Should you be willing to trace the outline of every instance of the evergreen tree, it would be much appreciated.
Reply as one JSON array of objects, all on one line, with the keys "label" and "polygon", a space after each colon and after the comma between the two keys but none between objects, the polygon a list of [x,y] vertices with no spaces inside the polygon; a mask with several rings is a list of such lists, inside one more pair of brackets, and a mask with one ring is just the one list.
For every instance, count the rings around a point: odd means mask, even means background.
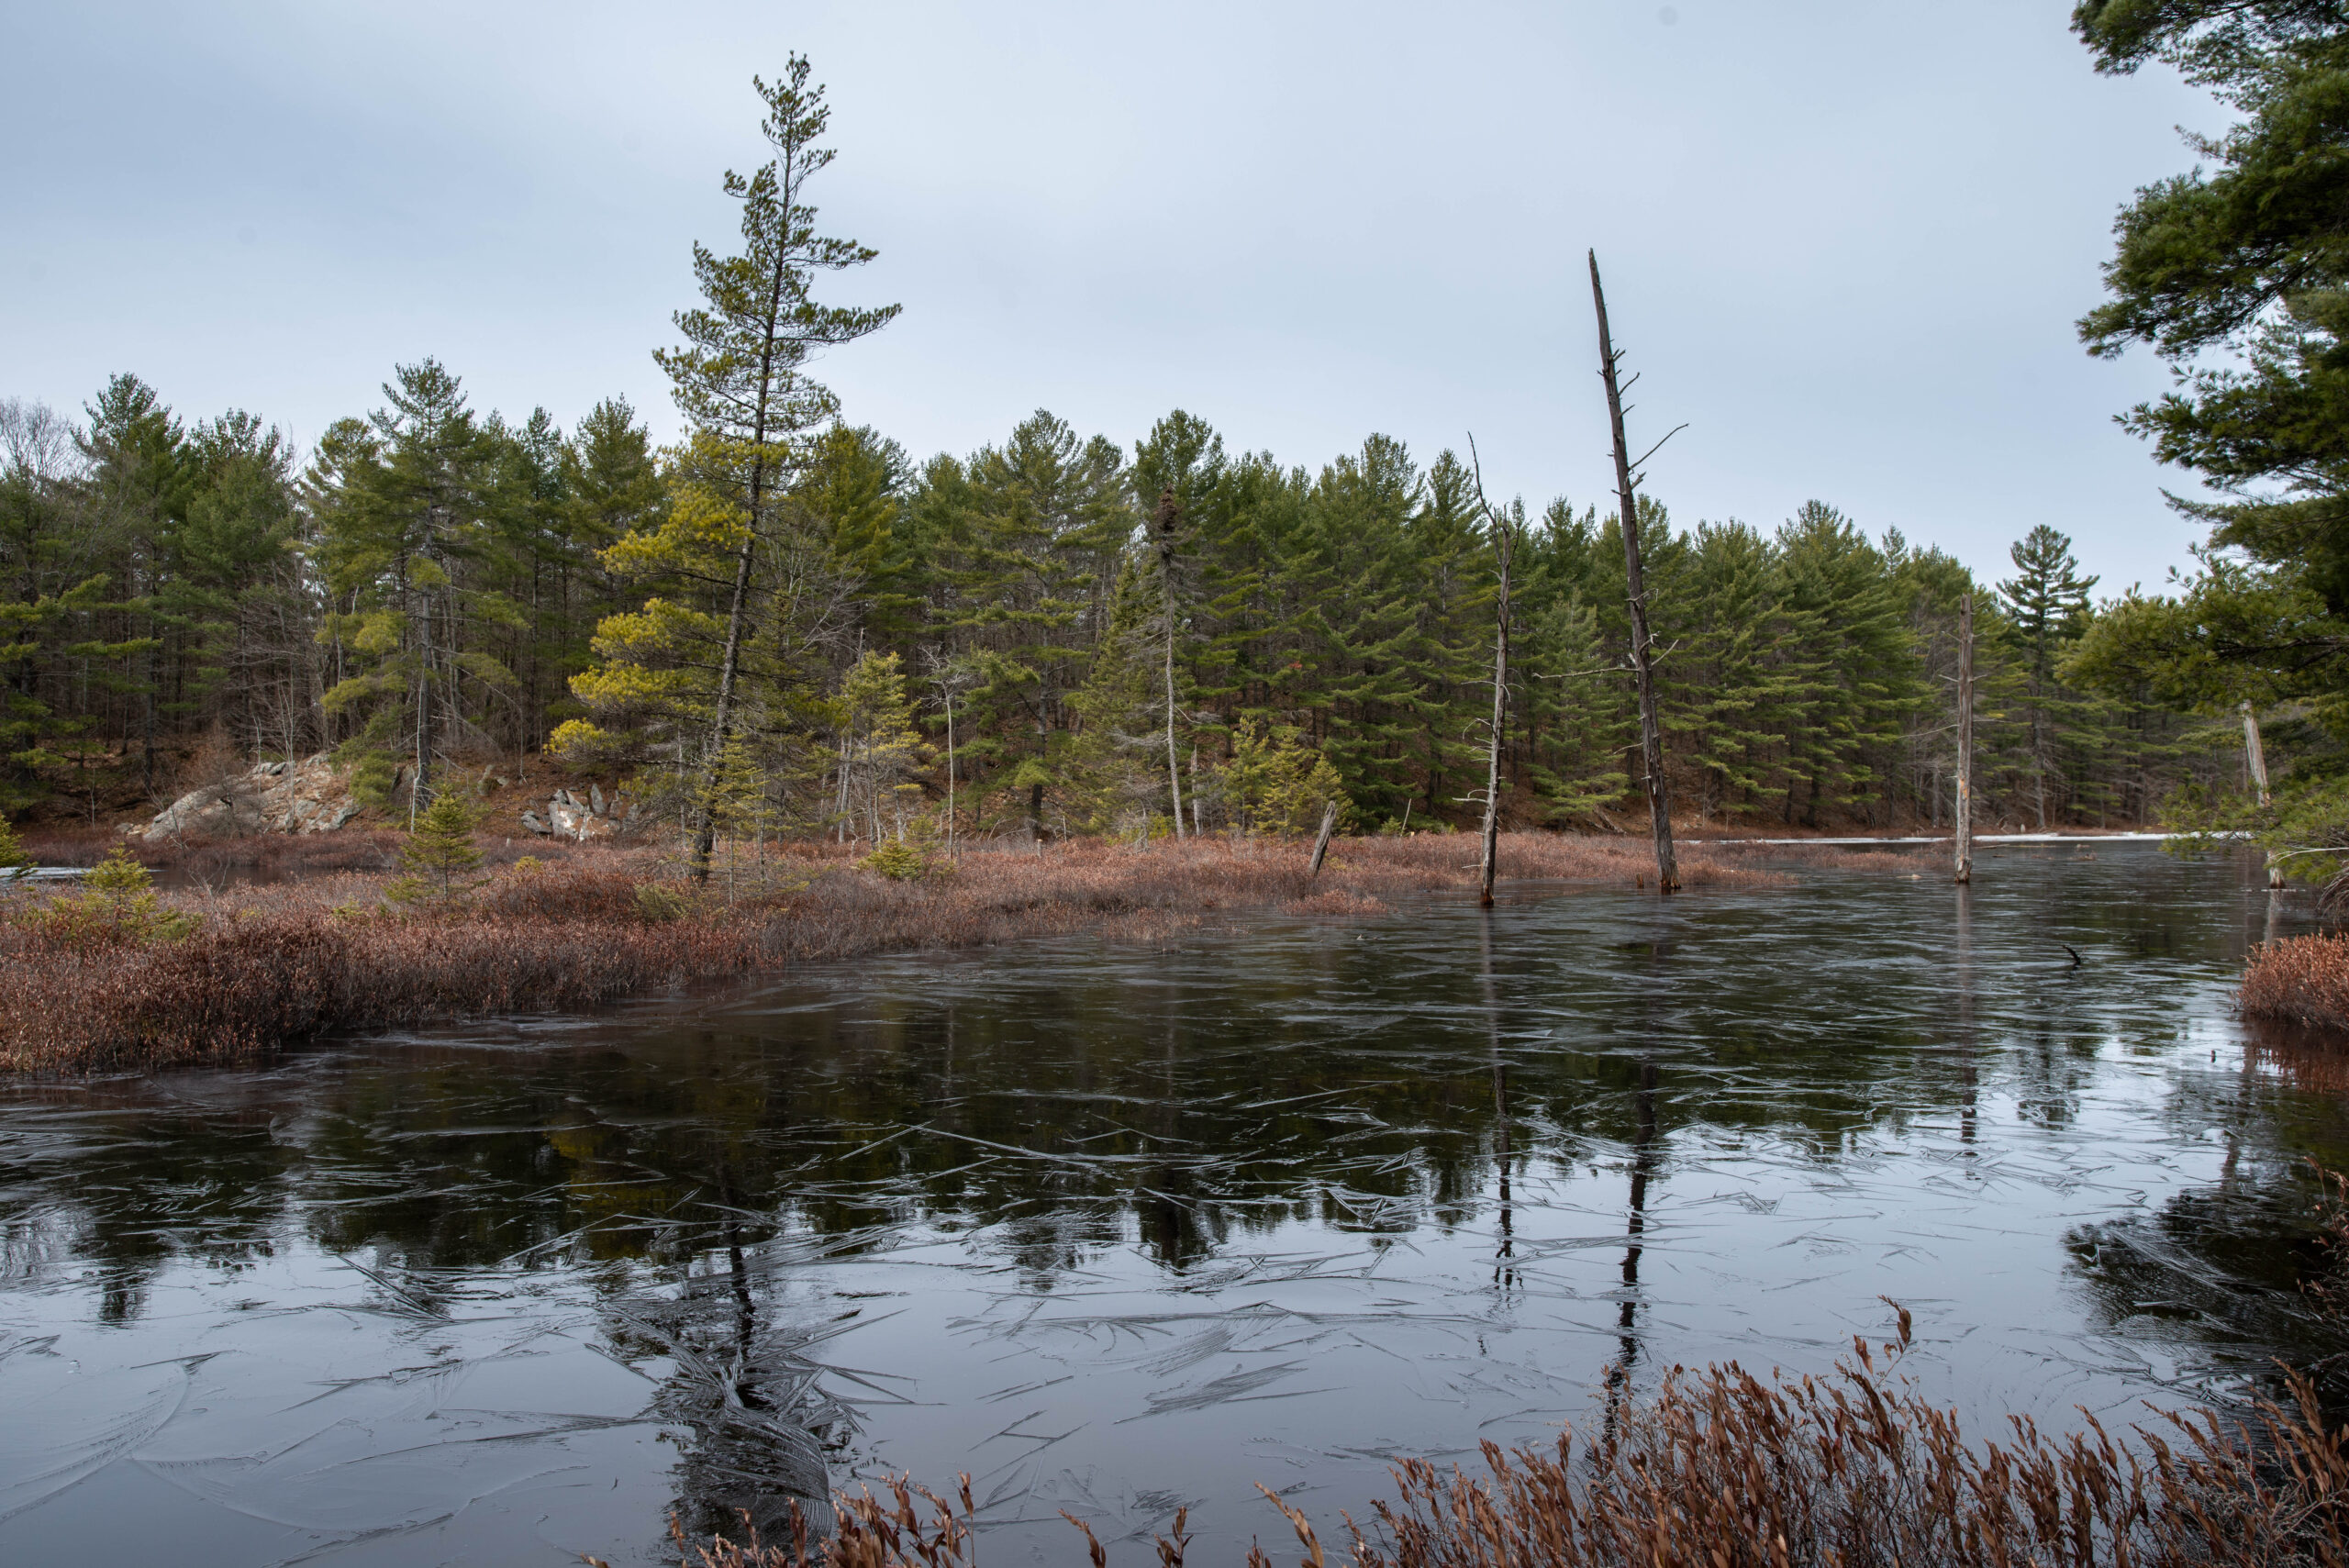
[{"label": "evergreen tree", "polygon": [[2240,702],[2289,704],[2287,732],[2277,734],[2276,804],[2264,817],[2203,823],[2259,828],[2297,871],[2315,874],[2349,862],[2349,256],[2339,216],[2340,165],[2349,151],[2349,10],[2321,0],[2080,0],[2072,22],[2103,72],[2124,73],[2158,61],[2210,92],[2235,116],[2224,135],[2193,140],[2197,167],[2142,187],[2120,216],[2105,281],[2110,297],[2078,324],[2090,351],[2110,357],[2143,343],[2173,366],[2174,390],[2129,411],[2123,422],[2163,459],[2192,469],[2226,500],[2173,505],[2210,525],[2210,539],[2174,598],[2124,597],[2084,639],[2076,668],[2111,695],[2139,678],[2214,717]]},{"label": "evergreen tree", "polygon": [[158,705],[166,675],[166,628],[176,625],[179,538],[188,497],[189,475],[184,432],[155,391],[134,375],[118,373],[85,409],[90,424],[76,439],[89,469],[85,482],[92,520],[106,538],[104,547],[120,564],[112,610],[126,617],[125,635],[110,643],[116,658],[137,660],[108,683],[137,696],[141,784],[150,795],[157,786]]},{"label": "evergreen tree", "polygon": [[[1155,634],[1163,665],[1156,696],[1165,754],[1166,784],[1175,838],[1185,836],[1180,760],[1197,681],[1197,637],[1214,609],[1197,603],[1207,580],[1201,570],[1201,535],[1225,466],[1221,439],[1204,422],[1178,409],[1156,423],[1149,438],[1137,444],[1133,473],[1136,495],[1155,498],[1150,516],[1151,562],[1154,568]],[[1230,585],[1218,584],[1227,595]]]},{"label": "evergreen tree", "polygon": [[1349,804],[1338,769],[1299,730],[1286,726],[1261,732],[1252,720],[1243,720],[1232,735],[1230,754],[1215,782],[1225,806],[1241,833],[1300,834],[1313,829],[1330,801],[1340,803],[1342,816]]},{"label": "evergreen tree", "polygon": [[1610,643],[1599,606],[1611,606],[1616,623],[1623,621],[1620,547],[1602,556],[1604,536],[1594,507],[1578,513],[1559,499],[1519,541],[1515,564],[1518,629],[1512,640],[1519,678],[1525,773],[1550,820],[1568,825],[1601,820],[1625,795],[1631,776],[1623,761],[1636,740],[1635,716],[1620,646]]},{"label": "evergreen tree", "polygon": [[727,897],[730,904],[736,895],[736,852],[739,840],[748,834],[763,839],[774,819],[768,792],[769,776],[740,736],[731,740],[706,786],[709,792],[704,806],[726,842]]},{"label": "evergreen tree", "polygon": [[1782,606],[1788,623],[1787,647],[1800,694],[1789,706],[1796,718],[1788,727],[1786,762],[1789,791],[1782,814],[1790,820],[1798,793],[1804,803],[1804,825],[1820,826],[1820,806],[1852,807],[1868,800],[1871,821],[1888,805],[1887,768],[1907,709],[1920,698],[1913,649],[1885,557],[1847,517],[1822,502],[1809,501],[1779,531]]},{"label": "evergreen tree", "polygon": [[[851,307],[818,304],[812,290],[821,273],[863,265],[877,253],[852,241],[818,236],[805,187],[835,156],[817,144],[829,123],[823,88],[808,85],[809,62],[794,54],[781,82],[752,81],[769,112],[761,128],[777,155],[749,177],[728,172],[725,191],[741,206],[742,253],[726,258],[696,244],[694,269],[705,303],[674,317],[685,345],[655,354],[673,384],[678,406],[694,427],[694,484],[707,493],[705,504],[691,509],[698,524],[721,528],[723,574],[709,571],[709,539],[649,536],[640,559],[666,548],[677,574],[691,577],[723,621],[699,766],[706,777],[716,766],[740,717],[740,683],[746,647],[762,630],[755,575],[762,546],[774,538],[779,506],[806,460],[806,437],[833,415],[837,400],[807,373],[813,352],[870,335],[895,318],[898,306]],[[693,869],[705,881],[716,825],[704,810],[694,833]]]},{"label": "evergreen tree", "polygon": [[173,682],[173,712],[185,719],[210,714],[250,751],[295,755],[316,738],[315,712],[322,693],[311,634],[319,610],[318,596],[299,550],[302,541],[293,493],[291,443],[283,431],[239,409],[197,424],[186,448],[192,480],[179,550],[180,573],[168,596],[186,641]]},{"label": "evergreen tree", "polygon": [[484,857],[473,842],[477,820],[474,811],[458,791],[447,790],[438,793],[409,831],[399,853],[404,876],[388,887],[386,895],[402,903],[427,897],[445,901],[478,884],[465,880],[481,866]]},{"label": "evergreen tree", "polygon": [[491,634],[519,623],[522,613],[479,569],[495,542],[490,525],[497,443],[471,411],[458,379],[430,358],[398,369],[384,390],[387,404],[361,427],[350,421],[330,430],[313,466],[312,488],[319,502],[320,561],[338,606],[323,630],[347,654],[349,669],[322,699],[328,710],[358,716],[362,787],[387,790],[390,757],[406,756],[410,825],[432,795],[434,771],[450,746],[477,743],[484,734],[466,713],[467,682],[487,692],[509,693],[518,684],[513,671],[490,649]]},{"label": "evergreen tree", "polygon": [[77,946],[100,947],[181,940],[195,932],[202,923],[199,916],[165,906],[152,887],[151,873],[118,842],[82,879],[79,893],[52,900],[29,914],[29,922],[56,940]]},{"label": "evergreen tree", "polygon": [[1783,799],[1788,784],[1779,764],[1785,738],[1795,730],[1805,710],[1805,675],[1788,655],[1788,628],[1779,599],[1787,585],[1770,542],[1746,524],[1699,524],[1678,556],[1659,550],[1656,592],[1658,623],[1671,634],[1656,663],[1661,717],[1673,751],[1695,772],[1694,787],[1684,793],[1704,818],[1749,813]]},{"label": "evergreen tree", "polygon": [[1067,816],[1079,831],[1147,834],[1148,824],[1171,802],[1163,770],[1162,706],[1163,604],[1149,555],[1130,555],[1113,591],[1107,624],[1094,652],[1085,682],[1069,700],[1075,722],[1060,770]]},{"label": "evergreen tree", "polygon": [[1308,742],[1328,758],[1349,797],[1366,808],[1392,817],[1426,786],[1410,752],[1424,674],[1412,659],[1419,631],[1417,609],[1408,595],[1408,525],[1425,497],[1422,476],[1402,442],[1374,434],[1362,448],[1325,467],[1310,492],[1286,555],[1284,586],[1295,606],[1293,657],[1274,685]]},{"label": "evergreen tree", "polygon": [[92,623],[104,609],[109,580],[106,553],[78,498],[77,446],[70,427],[50,408],[0,399],[0,811],[29,806],[47,794],[58,757],[51,742],[85,732],[101,721],[88,700],[88,684],[73,682],[74,668],[108,674],[140,650],[136,640],[109,642],[94,636]]},{"label": "evergreen tree", "polygon": [[[1976,686],[1978,692],[1998,690],[1998,640],[1979,635],[1993,627],[1996,612],[1969,571],[1951,556],[1936,549],[1916,549],[1895,529],[1887,537],[1887,553],[1895,595],[1904,610],[1924,698],[1910,710],[1904,723],[1900,761],[1913,806],[1935,830],[1948,823],[1954,815],[1960,600],[1973,595],[1976,609]],[[1984,781],[1977,776],[1972,787],[1982,789]],[[1977,695],[1977,724],[1983,705]]]},{"label": "evergreen tree", "polygon": [[2040,831],[2047,830],[2049,776],[2056,773],[2060,808],[2063,791],[2063,750],[2087,740],[2087,705],[2060,685],[2057,668],[2085,629],[2095,577],[2080,578],[2069,537],[2042,523],[2009,551],[2019,575],[1997,584],[2007,608],[2011,639],[2023,662],[2027,683],[2024,695],[2025,751],[2029,798]]},{"label": "evergreen tree", "polygon": [[845,674],[837,700],[841,752],[839,817],[850,830],[878,842],[892,830],[899,840],[904,837],[905,813],[921,792],[914,778],[930,754],[914,723],[915,701],[907,692],[898,654],[868,652]]},{"label": "evergreen tree", "polygon": [[1482,788],[1491,686],[1491,645],[1496,566],[1492,545],[1478,512],[1473,477],[1452,451],[1444,450],[1426,473],[1422,504],[1406,518],[1401,543],[1408,566],[1401,585],[1413,616],[1409,637],[1397,651],[1408,686],[1399,705],[1411,734],[1403,750],[1430,803],[1461,800]]},{"label": "evergreen tree", "polygon": [[985,448],[964,464],[944,457],[930,464],[913,506],[920,528],[937,541],[946,608],[942,620],[955,649],[970,655],[982,678],[969,700],[989,739],[981,756],[1008,772],[1007,785],[1024,794],[1029,830],[1042,832],[1047,795],[1060,784],[1061,756],[1074,715],[1067,700],[1082,681],[1090,648],[1100,632],[1134,517],[1122,454],[1106,437],[1081,441],[1068,424],[1041,410],[1017,428],[1004,448]]}]

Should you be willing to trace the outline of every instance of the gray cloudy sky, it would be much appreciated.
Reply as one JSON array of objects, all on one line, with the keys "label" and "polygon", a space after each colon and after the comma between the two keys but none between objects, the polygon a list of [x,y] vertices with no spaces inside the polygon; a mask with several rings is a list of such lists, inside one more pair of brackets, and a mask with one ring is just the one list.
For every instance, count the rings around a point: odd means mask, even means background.
[{"label": "gray cloudy sky", "polygon": [[77,408],[110,372],[135,370],[188,415],[247,406],[312,439],[330,418],[373,406],[394,362],[438,354],[481,406],[573,419],[601,395],[625,394],[668,436],[675,422],[649,352],[689,295],[688,244],[733,237],[718,173],[762,161],[749,77],[803,50],[830,89],[839,160],[814,191],[828,226],[883,251],[836,296],[906,306],[896,325],[826,365],[846,409],[922,455],[994,441],[1039,406],[1128,444],[1176,406],[1208,418],[1231,444],[1315,467],[1381,429],[1429,458],[1474,430],[1494,490],[1596,500],[1609,484],[1583,250],[1598,248],[1619,336],[1642,373],[1633,439],[1687,421],[1649,482],[1682,522],[1733,517],[1771,527],[1812,495],[1997,572],[2007,542],[2041,520],[2067,530],[2108,588],[2160,578],[2200,532],[2163,506],[2164,473],[2110,416],[2166,383],[2151,357],[2090,361],[2070,325],[2096,298],[2113,211],[2135,186],[2188,163],[2174,126],[2214,127],[2215,109],[2165,72],[2099,80],[2065,28],[2068,0],[1556,0],[1545,5],[495,4],[28,5],[6,10],[0,392]]}]

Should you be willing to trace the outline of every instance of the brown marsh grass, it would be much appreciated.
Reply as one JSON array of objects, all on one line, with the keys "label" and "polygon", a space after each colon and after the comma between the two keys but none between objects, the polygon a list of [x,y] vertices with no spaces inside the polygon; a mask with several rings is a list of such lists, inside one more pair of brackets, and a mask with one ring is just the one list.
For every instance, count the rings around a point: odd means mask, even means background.
[{"label": "brown marsh grass", "polygon": [[[1139,847],[1093,841],[970,851],[938,874],[899,883],[859,869],[852,847],[798,842],[763,857],[738,856],[729,900],[723,870],[702,890],[679,880],[653,849],[548,845],[535,868],[491,863],[479,888],[444,906],[392,907],[383,897],[397,840],[384,834],[238,841],[166,861],[168,905],[198,917],[195,933],[173,942],[95,941],[84,929],[70,938],[32,917],[43,900],[73,892],[35,889],[0,901],[0,1070],[71,1072],[178,1065],[240,1057],[328,1032],[408,1026],[468,1014],[576,1010],[645,989],[791,963],[1079,934],[1122,941],[1161,941],[1226,912],[1272,912],[1320,919],[1376,916],[1400,899],[1472,884],[1475,840],[1464,834],[1341,840],[1316,879],[1305,846],[1292,841],[1219,840]],[[1644,841],[1512,833],[1502,841],[1503,866],[1515,878],[1651,884],[1653,864]],[[1693,849],[1681,862],[1691,888],[1780,885],[1786,873],[1754,864],[1752,851]],[[237,865],[273,867],[284,881],[230,877]],[[515,859],[510,844],[490,851],[492,862]]]},{"label": "brown marsh grass", "polygon": [[2318,933],[2266,943],[2254,951],[2247,963],[2239,995],[2240,1009],[2247,1017],[2334,1030],[2349,1029],[2349,934]]},{"label": "brown marsh grass", "polygon": [[[1854,1354],[1825,1377],[1758,1376],[1733,1363],[1671,1373],[1654,1396],[1616,1407],[1594,1441],[1581,1443],[1570,1428],[1548,1449],[1482,1445],[1482,1475],[1406,1459],[1390,1473],[1397,1493],[1364,1522],[1341,1515],[1343,1545],[1331,1549],[1308,1514],[1260,1487],[1297,1540],[1302,1568],[1327,1568],[1332,1554],[1357,1568],[2335,1568],[2349,1561],[2349,1432],[2326,1426],[2307,1384],[2294,1381],[2291,1405],[2260,1404],[2247,1423],[2209,1413],[2160,1414],[2117,1435],[2084,1411],[2085,1429],[2059,1439],[2016,1417],[1997,1440],[1967,1440],[1955,1413],[1925,1398],[1877,1354],[1896,1360],[1908,1347],[1909,1315],[1902,1310],[1898,1343],[1854,1340]],[[963,1568],[974,1562],[974,1510],[966,1475],[957,1496],[944,1499],[896,1479],[884,1496],[840,1496],[835,1539],[679,1544],[681,1568]],[[1162,1568],[1181,1568],[1188,1543],[1181,1513],[1154,1547]],[[1083,1538],[1069,1544],[1103,1568],[1107,1554],[1086,1522],[1067,1515]],[[1272,1554],[1252,1544],[1250,1568],[1272,1568]]]}]

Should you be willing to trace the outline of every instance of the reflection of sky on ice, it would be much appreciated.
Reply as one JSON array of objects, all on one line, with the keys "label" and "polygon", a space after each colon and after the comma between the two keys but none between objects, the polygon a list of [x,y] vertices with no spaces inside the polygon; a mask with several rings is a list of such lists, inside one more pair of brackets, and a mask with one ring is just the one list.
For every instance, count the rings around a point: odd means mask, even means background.
[{"label": "reflection of sky on ice", "polygon": [[905,1469],[940,1487],[970,1471],[996,1561],[1068,1556],[1063,1507],[1141,1537],[1188,1503],[1204,1550],[1228,1555],[1272,1524],[1260,1480],[1330,1521],[1381,1492],[1388,1455],[1460,1456],[1598,1418],[1611,1386],[1719,1358],[1812,1370],[1889,1327],[1888,1295],[1916,1312],[1923,1385],[1973,1412],[2115,1413],[2230,1387],[2313,1330],[2288,1286],[2307,1193],[2294,1164],[2343,1142],[2338,1111],[2245,1065],[2225,985],[2265,911],[2237,867],[2111,850],[1994,858],[1958,925],[1947,884],[1878,874],[1807,873],[1799,889],[1642,899],[1594,890],[1477,912],[1445,905],[1362,926],[1225,930],[1163,952],[1054,945],[858,965],[731,1000],[643,1002],[600,1019],[495,1026],[321,1051],[256,1072],[14,1089],[0,1117],[0,1558],[172,1551],[184,1563],[654,1561],[673,1507],[694,1527],[747,1507],[772,1528],[787,1494]]}]

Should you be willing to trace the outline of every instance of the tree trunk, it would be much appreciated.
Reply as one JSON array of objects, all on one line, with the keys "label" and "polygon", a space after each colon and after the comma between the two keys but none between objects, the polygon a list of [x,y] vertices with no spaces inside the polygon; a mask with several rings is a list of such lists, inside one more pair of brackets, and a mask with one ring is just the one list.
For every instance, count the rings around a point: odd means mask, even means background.
[{"label": "tree trunk", "polygon": [[1511,572],[1514,536],[1506,523],[1498,524],[1498,562],[1493,703],[1489,740],[1486,806],[1481,837],[1480,876],[1480,905],[1490,907],[1496,873],[1498,808],[1507,708],[1508,662],[1511,612]]},{"label": "tree trunk", "polygon": [[155,791],[156,752],[155,731],[155,686],[160,677],[158,666],[158,649],[150,647],[145,654],[146,677],[142,684],[142,721],[143,745],[142,786],[151,798]]},{"label": "tree trunk", "polygon": [[1161,495],[1154,520],[1158,528],[1163,615],[1164,623],[1164,665],[1165,737],[1171,796],[1174,838],[1179,842],[1184,839],[1183,801],[1176,738],[1177,709],[1175,680],[1176,621],[1175,587],[1174,577],[1174,533],[1180,518],[1180,506],[1170,487]]},{"label": "tree trunk", "polygon": [[1337,801],[1327,802],[1309,864],[1308,876],[1317,878],[1321,868],[1338,816],[1339,806]]},{"label": "tree trunk", "polygon": [[2253,705],[2247,699],[2239,706],[2244,727],[2247,771],[2260,806],[2271,805],[2269,776],[2265,762],[2260,728]]},{"label": "tree trunk", "polygon": [[416,751],[415,770],[410,784],[409,831],[414,832],[418,811],[428,803],[425,793],[433,747],[432,689],[433,640],[431,592],[428,589],[421,599],[419,662],[417,692]]},{"label": "tree trunk", "polygon": [[[769,412],[776,377],[775,364],[788,268],[788,246],[778,250],[771,277],[761,357],[759,390],[750,430],[754,454],[748,489],[745,540],[739,554],[719,685],[713,717],[691,860],[691,874],[696,883],[707,883],[716,824],[715,792],[723,751],[730,735],[734,692],[738,677],[751,572],[768,479]],[[787,157],[781,161],[783,182],[780,196],[785,212],[790,212],[796,197],[795,162]]]},{"label": "tree trunk", "polygon": [[715,791],[724,750],[730,737],[731,706],[739,669],[744,619],[756,539],[756,515],[764,462],[763,455],[753,462],[751,519],[738,560],[719,684],[714,713],[711,736],[703,773],[703,800],[697,805],[690,872],[696,883],[707,883],[716,828]]},{"label": "tree trunk", "polygon": [[[2247,773],[2255,790],[2258,804],[2264,807],[2270,805],[2272,798],[2258,722],[2252,704],[2246,700],[2241,706],[2245,735]],[[2271,853],[2267,858],[2268,887],[2279,890],[2284,884],[2280,860]]]},{"label": "tree trunk", "polygon": [[1974,700],[1974,632],[1972,595],[1962,595],[1959,604],[1959,659],[1957,701],[1957,742],[1954,821],[1954,872],[1956,884],[1970,884],[1972,867],[1972,781]]},{"label": "tree trunk", "polygon": [[1593,250],[1589,255],[1589,268],[1602,356],[1601,371],[1608,402],[1627,566],[1627,584],[1631,635],[1631,655],[1637,681],[1642,729],[1642,750],[1661,891],[1668,893],[1679,887],[1672,835],[1663,748],[1654,692],[1652,639],[1648,624],[1636,504],[1626,439],[1615,351],[1612,347],[1599,272]]}]

